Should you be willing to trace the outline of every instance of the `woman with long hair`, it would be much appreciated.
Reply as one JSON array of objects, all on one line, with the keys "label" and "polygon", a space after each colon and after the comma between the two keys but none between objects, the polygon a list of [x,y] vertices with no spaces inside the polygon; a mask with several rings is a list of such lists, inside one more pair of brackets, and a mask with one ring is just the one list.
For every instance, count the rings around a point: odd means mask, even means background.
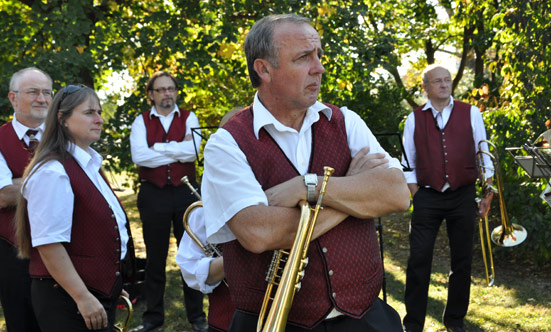
[{"label": "woman with long hair", "polygon": [[21,197],[16,216],[16,233],[21,257],[30,258],[31,292],[33,307],[42,331],[80,331],[95,330],[110,331],[114,324],[117,299],[121,293],[127,293],[122,289],[124,266],[132,266],[134,255],[129,225],[123,208],[101,171],[102,157],[89,146],[99,139],[103,123],[99,98],[93,89],[80,85],[68,85],[56,94],[49,108],[43,137],[29,165],[25,170]]}]

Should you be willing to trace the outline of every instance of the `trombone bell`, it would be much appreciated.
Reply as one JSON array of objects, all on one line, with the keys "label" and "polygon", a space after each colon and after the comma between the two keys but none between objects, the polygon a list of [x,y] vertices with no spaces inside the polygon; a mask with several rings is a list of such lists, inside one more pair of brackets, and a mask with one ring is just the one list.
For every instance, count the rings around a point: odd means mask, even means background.
[{"label": "trombone bell", "polygon": [[493,229],[491,236],[492,241],[497,245],[504,247],[512,247],[517,245],[523,242],[527,237],[527,232],[523,226],[513,223],[511,225],[512,230],[505,232],[503,225],[498,226]]}]

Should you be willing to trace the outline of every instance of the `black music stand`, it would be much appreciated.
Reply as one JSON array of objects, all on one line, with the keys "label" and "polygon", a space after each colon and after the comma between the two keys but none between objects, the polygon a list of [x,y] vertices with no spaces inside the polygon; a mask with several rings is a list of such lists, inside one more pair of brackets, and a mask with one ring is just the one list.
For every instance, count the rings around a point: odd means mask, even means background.
[{"label": "black music stand", "polygon": [[[387,302],[386,281],[386,275],[384,265],[384,257],[383,234],[383,229],[381,219],[381,217],[378,217],[377,220],[378,221],[376,227],[379,239],[380,250],[383,272],[383,283],[382,287],[383,293],[383,298],[384,302]],[[402,165],[403,171],[412,171],[408,160],[407,155],[404,150],[403,143],[401,139],[401,135],[398,133],[376,133],[373,135],[377,138],[382,137],[396,137],[399,143],[398,147],[400,155],[403,156],[404,162],[405,160],[406,165]]]},{"label": "black music stand", "polygon": [[[202,139],[203,140],[207,141],[209,139],[201,132],[206,129],[211,130],[216,129],[219,127],[217,126],[205,126],[203,127],[195,127],[191,128],[193,144],[194,146],[196,157],[197,163],[198,161],[198,166],[203,166],[204,164],[203,159],[200,159],[199,154],[200,147],[202,143]],[[201,140],[198,144],[195,140],[195,135],[201,137]]]},{"label": "black music stand", "polygon": [[533,145],[530,140],[521,147],[517,147],[505,148],[513,157],[515,161],[526,173],[531,178],[543,178],[547,179],[551,178],[551,148],[547,147],[538,147]]}]

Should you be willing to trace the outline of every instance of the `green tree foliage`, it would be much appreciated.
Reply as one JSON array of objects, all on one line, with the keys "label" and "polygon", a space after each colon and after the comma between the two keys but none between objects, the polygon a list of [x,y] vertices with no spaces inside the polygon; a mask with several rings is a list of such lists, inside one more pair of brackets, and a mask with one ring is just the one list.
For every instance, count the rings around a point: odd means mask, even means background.
[{"label": "green tree foliage", "polygon": [[[325,54],[323,62],[326,71],[320,99],[358,111],[375,133],[399,132],[401,123],[413,107],[424,103],[419,76],[424,66],[436,62],[440,54],[448,54],[455,61],[454,96],[480,106],[491,138],[499,148],[506,185],[506,200],[512,220],[525,226],[531,235],[518,253],[536,252],[537,259],[543,263],[551,257],[547,244],[551,239],[549,208],[537,197],[543,186],[539,181],[528,179],[505,151],[505,147],[518,146],[542,132],[545,119],[549,118],[551,38],[550,1],[479,0],[402,1],[364,0],[261,0],[150,1],[23,0],[19,1],[0,1],[0,22],[2,26],[0,49],[0,94],[7,96],[9,78],[15,70],[34,64],[51,74],[56,89],[68,83],[79,82],[100,89],[107,85],[118,86],[104,102],[106,121],[103,139],[96,146],[106,157],[106,166],[115,171],[136,172],[129,153],[130,126],[135,117],[149,107],[144,89],[148,77],[157,70],[166,70],[176,74],[180,87],[179,105],[196,113],[204,126],[215,126],[226,111],[249,104],[255,93],[250,85],[242,46],[245,35],[256,20],[271,13],[298,13],[310,18],[321,36]],[[6,97],[0,100],[0,121],[7,121],[13,112]],[[131,75],[132,83],[113,82],[112,74],[123,71]],[[399,144],[382,140],[385,147],[398,157]],[[498,215],[496,198],[493,215]],[[507,255],[511,251],[495,249]]]}]

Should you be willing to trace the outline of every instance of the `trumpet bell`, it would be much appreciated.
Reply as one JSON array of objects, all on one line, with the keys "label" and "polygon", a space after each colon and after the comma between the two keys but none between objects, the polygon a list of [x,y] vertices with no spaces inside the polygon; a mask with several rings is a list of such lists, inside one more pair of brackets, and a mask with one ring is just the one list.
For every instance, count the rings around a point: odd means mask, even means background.
[{"label": "trumpet bell", "polygon": [[527,231],[523,226],[513,223],[511,225],[512,230],[508,232],[504,231],[503,224],[493,229],[491,236],[492,241],[497,245],[504,247],[512,247],[521,244],[527,237]]}]

